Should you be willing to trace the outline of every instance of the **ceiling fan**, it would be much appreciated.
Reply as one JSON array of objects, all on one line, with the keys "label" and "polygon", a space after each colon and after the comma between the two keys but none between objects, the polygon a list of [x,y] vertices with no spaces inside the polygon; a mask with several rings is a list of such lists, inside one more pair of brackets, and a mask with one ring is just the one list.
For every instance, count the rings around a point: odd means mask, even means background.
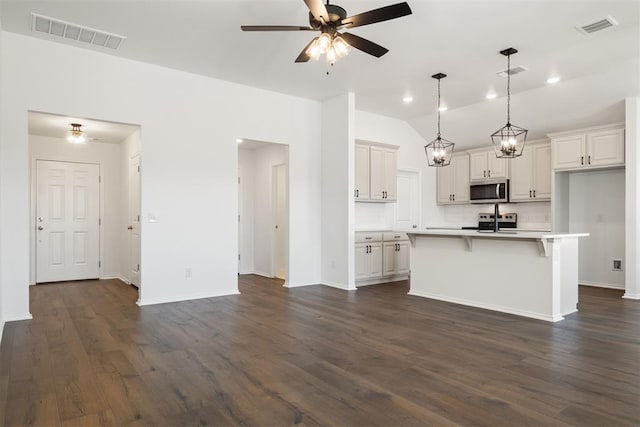
[{"label": "ceiling fan", "polygon": [[320,35],[311,40],[295,60],[296,63],[307,62],[311,59],[318,59],[322,54],[326,54],[327,62],[332,63],[347,54],[350,46],[376,57],[380,57],[387,53],[388,49],[361,37],[347,32],[340,33],[339,30],[353,28],[389,20],[412,14],[410,7],[406,2],[399,3],[372,10],[348,17],[346,10],[338,5],[329,4],[329,0],[324,4],[322,0],[303,0],[309,9],[309,26],[275,26],[269,25],[241,26],[242,31],[321,31]]}]

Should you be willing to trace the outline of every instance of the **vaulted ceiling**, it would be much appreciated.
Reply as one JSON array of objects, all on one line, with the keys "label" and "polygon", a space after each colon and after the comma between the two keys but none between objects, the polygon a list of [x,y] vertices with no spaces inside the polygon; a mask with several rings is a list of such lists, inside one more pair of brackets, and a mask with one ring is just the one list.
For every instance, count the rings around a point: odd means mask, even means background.
[{"label": "vaulted ceiling", "polygon": [[[640,2],[633,0],[409,0],[413,15],[349,31],[387,47],[391,52],[378,59],[355,50],[330,68],[322,61],[296,65],[293,60],[314,34],[310,32],[262,33],[240,31],[240,24],[303,25],[308,24],[308,10],[302,0],[117,1],[1,0],[0,11],[3,30],[50,39],[86,48],[84,43],[41,35],[31,31],[30,12],[127,36],[119,50],[93,47],[106,53],[315,100],[323,100],[348,91],[355,92],[357,109],[406,120],[429,140],[434,129],[436,83],[430,76],[439,71],[449,76],[442,81],[443,101],[450,109],[443,114],[443,130],[449,130],[448,139],[457,138],[462,145],[476,144],[504,121],[506,80],[496,74],[506,68],[506,59],[497,52],[511,45],[521,51],[512,58],[512,66],[522,65],[528,70],[512,78],[514,123],[529,128],[534,137],[562,128],[623,119],[623,97],[638,93],[638,59],[640,55]],[[340,0],[339,4],[352,14],[387,5],[398,0]],[[589,35],[580,34],[575,27],[608,17],[613,16],[620,25]],[[557,74],[562,80],[554,86],[547,85],[546,78]],[[484,98],[488,91],[496,91],[498,98],[489,102]],[[412,104],[403,104],[402,98],[409,93],[415,98]]]}]

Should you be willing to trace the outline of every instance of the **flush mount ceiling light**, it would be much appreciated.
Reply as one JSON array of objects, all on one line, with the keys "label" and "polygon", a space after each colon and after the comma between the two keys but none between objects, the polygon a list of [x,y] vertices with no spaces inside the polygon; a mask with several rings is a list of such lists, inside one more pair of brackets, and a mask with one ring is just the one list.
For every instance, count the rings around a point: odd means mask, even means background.
[{"label": "flush mount ceiling light", "polygon": [[545,81],[549,84],[554,84],[559,82],[560,81],[560,77],[556,76],[551,76],[553,77],[550,77]]},{"label": "flush mount ceiling light", "polygon": [[349,52],[349,48],[353,47],[375,57],[380,57],[387,53],[388,49],[368,40],[353,34],[339,31],[394,19],[412,14],[409,5],[405,2],[379,8],[348,17],[345,9],[337,5],[329,4],[329,0],[325,3],[321,0],[303,0],[309,10],[309,26],[287,26],[259,25],[241,26],[242,31],[321,31],[320,35],[311,40],[298,56],[294,62],[307,62],[311,59],[317,59],[325,53],[327,63],[332,64],[340,58],[346,56]]},{"label": "flush mount ceiling light", "polygon": [[66,137],[67,141],[74,144],[83,144],[87,142],[87,134],[81,130],[81,124],[75,123],[71,123],[72,129],[66,132]]},{"label": "flush mount ceiling light", "polygon": [[489,93],[485,96],[487,100],[492,100],[496,98],[497,96],[497,94],[492,92],[490,93]]},{"label": "flush mount ceiling light", "polygon": [[521,156],[525,144],[527,133],[526,129],[515,126],[510,123],[510,78],[512,73],[510,71],[510,56],[518,52],[515,48],[509,48],[501,51],[499,53],[507,57],[508,64],[507,71],[507,121],[506,125],[494,132],[491,136],[497,158],[513,158]]},{"label": "flush mount ceiling light", "polygon": [[438,119],[437,123],[438,129],[436,139],[432,141],[424,147],[426,154],[429,166],[434,167],[442,167],[447,166],[450,164],[455,144],[441,137],[440,120],[440,114],[442,107],[440,103],[440,81],[447,76],[441,72],[431,77],[438,80],[438,114],[437,112]]},{"label": "flush mount ceiling light", "polygon": [[408,96],[403,97],[402,101],[406,104],[412,103],[414,99],[412,96],[408,95]]}]

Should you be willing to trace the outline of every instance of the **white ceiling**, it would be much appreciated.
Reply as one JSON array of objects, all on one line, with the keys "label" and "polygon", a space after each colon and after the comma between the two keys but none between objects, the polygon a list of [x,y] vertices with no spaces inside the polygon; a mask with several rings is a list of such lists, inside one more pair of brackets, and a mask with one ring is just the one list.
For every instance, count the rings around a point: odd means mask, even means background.
[{"label": "white ceiling", "polygon": [[[640,56],[640,1],[630,0],[408,0],[414,15],[349,30],[391,49],[388,54],[378,59],[354,50],[326,73],[327,67],[322,61],[295,65],[294,59],[314,34],[310,32],[241,32],[240,25],[264,24],[303,25],[308,22],[308,10],[302,0],[227,0],[119,1],[1,0],[0,13],[3,30],[47,38],[30,32],[30,13],[34,12],[129,37],[118,51],[96,47],[91,48],[111,54],[316,100],[322,100],[349,91],[355,92],[357,109],[407,120],[429,139],[435,127],[430,124],[426,129],[421,123],[434,123],[429,116],[435,112],[436,83],[430,76],[439,71],[449,75],[442,82],[443,102],[450,108],[442,117],[460,135],[462,144],[470,144],[480,136],[468,134],[469,122],[454,121],[453,117],[469,117],[495,130],[503,124],[506,80],[495,73],[506,68],[506,59],[497,52],[512,45],[521,51],[512,58],[512,66],[523,65],[529,70],[512,78],[512,94],[526,94],[527,103],[513,103],[522,126],[533,113],[539,128],[531,129],[533,134],[543,135],[553,129],[546,123],[556,120],[544,106],[559,101],[570,110],[581,110],[585,101],[591,106],[590,117],[622,118],[619,102],[623,97],[638,93],[637,60]],[[582,35],[573,27],[601,19],[609,15],[615,17],[621,25],[590,35]],[[335,0],[352,14],[394,3],[399,0]],[[614,78],[606,82],[606,87],[575,87],[571,81],[601,82],[591,78],[617,67],[627,70],[628,79]],[[562,76],[562,82],[548,88],[544,80],[551,74]],[[585,116],[563,123],[567,128],[588,121]],[[483,99],[488,90],[495,90],[499,96],[494,102]],[[416,101],[406,106],[400,99],[411,93]],[[87,48],[86,44],[52,37],[57,41]],[[610,92],[619,95],[617,108],[611,107]],[[545,101],[531,92],[545,93]]]},{"label": "white ceiling", "polygon": [[87,119],[37,112],[29,112],[28,120],[29,134],[34,135],[58,138],[64,138],[67,131],[71,129],[70,123],[77,123],[82,125],[82,130],[86,132],[90,142],[112,143],[117,144],[123,141],[140,127],[126,124]]}]

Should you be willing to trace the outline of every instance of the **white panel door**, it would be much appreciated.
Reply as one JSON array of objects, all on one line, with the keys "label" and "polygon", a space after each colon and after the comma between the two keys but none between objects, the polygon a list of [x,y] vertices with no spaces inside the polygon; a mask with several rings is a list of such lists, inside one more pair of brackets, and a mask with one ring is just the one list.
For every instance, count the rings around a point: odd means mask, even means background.
[{"label": "white panel door", "polygon": [[36,283],[99,278],[99,165],[38,160],[36,167]]},{"label": "white panel door", "polygon": [[287,262],[287,236],[288,232],[287,203],[286,187],[287,181],[287,166],[284,164],[273,166],[273,194],[274,218],[275,222],[274,227],[275,236],[274,243],[274,254],[273,275],[278,278],[286,280]]},{"label": "white panel door", "polygon": [[355,148],[356,170],[356,190],[354,195],[356,199],[367,200],[370,196],[370,175],[369,152],[369,146],[365,145],[356,144]]},{"label": "white panel door", "polygon": [[418,172],[412,171],[398,171],[397,176],[397,198],[394,207],[394,229],[409,230],[419,228],[421,207],[420,188],[420,176]]},{"label": "white panel door", "polygon": [[130,233],[129,243],[130,247],[129,268],[129,279],[134,286],[140,288],[141,251],[141,234],[140,183],[140,157],[137,155],[130,159],[129,172],[129,222],[128,229]]}]

